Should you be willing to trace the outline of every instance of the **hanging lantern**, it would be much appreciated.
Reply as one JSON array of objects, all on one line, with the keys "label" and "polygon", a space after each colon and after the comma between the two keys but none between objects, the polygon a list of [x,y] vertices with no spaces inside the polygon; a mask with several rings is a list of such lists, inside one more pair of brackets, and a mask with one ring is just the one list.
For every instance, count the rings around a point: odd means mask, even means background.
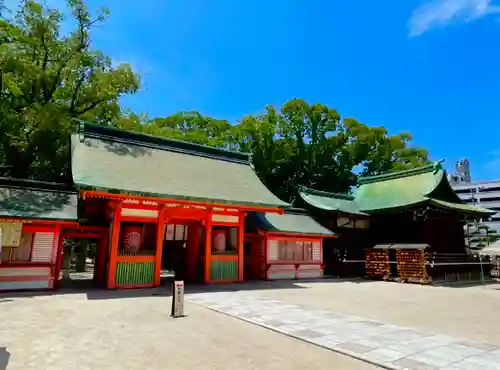
[{"label": "hanging lantern", "polygon": [[212,230],[213,238],[213,247],[216,251],[221,252],[225,251],[226,249],[226,230],[222,229],[215,229],[217,230]]},{"label": "hanging lantern", "polygon": [[123,243],[124,249],[128,252],[138,252],[142,246],[142,235],[143,231],[142,227],[138,226],[126,226],[124,229],[124,245]]}]

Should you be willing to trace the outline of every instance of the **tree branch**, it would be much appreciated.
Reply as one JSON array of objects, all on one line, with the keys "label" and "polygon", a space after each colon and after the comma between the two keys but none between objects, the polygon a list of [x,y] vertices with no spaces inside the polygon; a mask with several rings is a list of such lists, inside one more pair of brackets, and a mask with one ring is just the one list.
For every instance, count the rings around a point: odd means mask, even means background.
[{"label": "tree branch", "polygon": [[79,91],[85,80],[85,74],[83,73],[81,73],[80,77],[78,80],[77,84],[73,93],[70,105],[70,111],[73,112],[75,111],[75,106],[77,98]]},{"label": "tree branch", "polygon": [[77,113],[75,114],[81,115],[95,108],[100,104],[105,102],[109,99],[106,98],[105,98],[95,101],[85,108],[81,110],[75,110],[71,113]]}]

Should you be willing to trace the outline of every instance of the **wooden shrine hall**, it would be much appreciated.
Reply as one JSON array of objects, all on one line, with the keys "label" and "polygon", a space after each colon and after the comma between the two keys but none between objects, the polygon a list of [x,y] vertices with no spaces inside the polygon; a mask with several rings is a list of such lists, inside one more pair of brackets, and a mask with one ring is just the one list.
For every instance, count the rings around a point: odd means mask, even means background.
[{"label": "wooden shrine hall", "polygon": [[260,212],[282,214],[283,208],[290,207],[271,193],[256,175],[246,154],[135,133],[108,127],[82,123],[79,132],[72,136],[71,166],[74,182],[80,193],[82,216],[87,226],[109,227],[109,246],[103,273],[106,277],[106,288],[126,288],[159,286],[162,270],[174,270],[177,276],[189,281],[211,283],[243,281],[244,275],[244,239],[245,217],[249,212]]},{"label": "wooden shrine hall", "polygon": [[[466,204],[456,195],[449,183],[440,162],[418,168],[376,176],[359,178],[355,194],[351,195],[328,193],[302,187],[299,190],[301,200],[312,214],[329,228],[341,235],[334,247],[333,256],[326,261],[327,269],[337,270],[336,276],[356,273],[371,277],[409,281],[426,282],[444,279],[451,274],[471,274],[482,263],[466,252],[464,232],[464,224],[491,216],[495,211]],[[359,268],[350,268],[350,264]]]},{"label": "wooden shrine hall", "polygon": [[[32,289],[56,289],[60,286],[63,248],[63,242],[68,238],[93,238],[99,240],[102,251],[105,247],[106,235],[106,229],[80,226],[78,219],[78,198],[76,190],[71,186],[37,181],[0,178],[0,227],[1,233],[0,256],[0,291]],[[96,278],[101,278],[97,273]]]},{"label": "wooden shrine hall", "polygon": [[268,280],[314,278],[323,277],[324,268],[323,259],[323,244],[324,240],[336,237],[334,233],[321,225],[313,219],[302,209],[290,209],[285,210],[285,214],[249,212],[245,226],[245,264],[246,268],[245,276],[250,279],[264,279]]}]

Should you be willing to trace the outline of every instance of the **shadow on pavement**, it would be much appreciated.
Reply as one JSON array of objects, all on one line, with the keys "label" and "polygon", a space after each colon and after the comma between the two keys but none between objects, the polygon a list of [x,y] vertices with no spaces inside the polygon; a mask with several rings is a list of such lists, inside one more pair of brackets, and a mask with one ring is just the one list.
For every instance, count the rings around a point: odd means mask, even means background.
[{"label": "shadow on pavement", "polygon": [[8,351],[6,347],[0,347],[0,370],[6,370],[8,365],[11,354]]},{"label": "shadow on pavement", "polygon": [[484,287],[490,289],[496,290],[500,290],[500,282],[495,280],[488,279],[483,282],[479,281],[465,281],[443,282],[434,282],[431,286],[441,287],[454,288],[461,288],[480,287]]},{"label": "shadow on pavement", "polygon": [[[44,291],[26,291],[5,293],[0,303],[11,301],[15,298],[32,298],[42,296],[46,296],[76,294],[85,294],[89,300],[124,299],[129,298],[152,297],[168,297],[172,295],[172,283],[174,279],[171,277],[167,277],[161,279],[161,286],[154,288],[134,289],[109,290],[92,287],[88,284],[84,284],[67,288],[63,287],[56,291],[52,290]],[[323,279],[283,280],[277,281],[251,281],[238,283],[224,284],[212,284],[208,285],[196,284],[186,284],[185,290],[185,294],[204,293],[250,291],[297,289],[310,289],[303,284],[322,283],[333,284],[342,282],[363,283],[374,283],[372,281],[361,279],[351,279],[325,278]]]}]

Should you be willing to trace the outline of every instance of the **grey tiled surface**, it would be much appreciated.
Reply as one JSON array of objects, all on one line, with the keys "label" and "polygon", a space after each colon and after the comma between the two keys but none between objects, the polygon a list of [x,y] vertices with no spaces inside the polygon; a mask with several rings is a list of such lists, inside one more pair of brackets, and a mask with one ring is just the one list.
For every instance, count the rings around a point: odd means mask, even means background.
[{"label": "grey tiled surface", "polygon": [[440,369],[500,370],[500,347],[484,343],[476,343],[446,335],[427,333],[412,329],[347,315],[321,310],[312,310],[244,292],[219,292],[211,293],[187,294],[186,298],[194,303],[306,341],[327,348],[392,369],[433,370]]}]

